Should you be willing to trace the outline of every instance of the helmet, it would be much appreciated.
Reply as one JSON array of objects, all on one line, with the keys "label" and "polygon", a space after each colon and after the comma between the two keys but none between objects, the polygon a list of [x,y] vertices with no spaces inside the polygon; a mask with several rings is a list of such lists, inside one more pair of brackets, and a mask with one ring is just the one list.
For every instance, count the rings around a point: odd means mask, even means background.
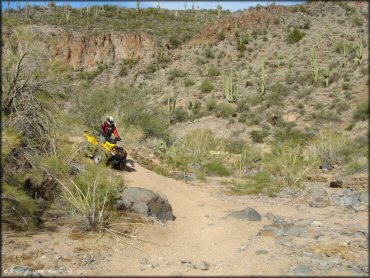
[{"label": "helmet", "polygon": [[114,125],[114,120],[112,116],[110,114],[107,118],[108,123],[112,125],[113,123]]}]

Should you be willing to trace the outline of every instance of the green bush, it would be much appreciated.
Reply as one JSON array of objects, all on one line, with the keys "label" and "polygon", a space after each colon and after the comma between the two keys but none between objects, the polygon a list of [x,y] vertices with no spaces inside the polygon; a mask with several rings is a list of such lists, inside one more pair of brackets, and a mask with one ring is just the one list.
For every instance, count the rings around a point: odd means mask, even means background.
[{"label": "green bush", "polygon": [[367,157],[363,156],[357,157],[359,156],[355,156],[350,162],[346,164],[344,168],[344,172],[346,175],[350,175],[361,172],[365,172],[368,168],[368,161]]},{"label": "green bush", "polygon": [[206,103],[206,108],[208,111],[212,111],[215,110],[215,109],[217,105],[217,100],[214,98],[210,98],[212,99],[208,99]]},{"label": "green bush", "polygon": [[217,117],[228,118],[231,116],[235,117],[237,115],[236,111],[237,109],[236,105],[229,103],[221,103],[217,106],[216,115]]},{"label": "green bush", "polygon": [[289,33],[286,39],[287,43],[290,44],[296,43],[298,42],[306,35],[305,32],[298,30],[300,29],[295,28],[294,30]]},{"label": "green bush", "polygon": [[354,110],[353,119],[356,121],[364,121],[369,119],[369,105],[368,101],[363,101],[357,105],[355,112]]},{"label": "green bush", "polygon": [[206,58],[213,58],[215,57],[213,49],[210,47],[208,46],[204,49],[203,54]]},{"label": "green bush", "polygon": [[213,161],[203,165],[202,168],[205,172],[208,175],[225,176],[229,176],[230,174],[229,170],[219,161]]},{"label": "green bush", "polygon": [[184,86],[186,87],[193,86],[195,83],[195,81],[191,79],[187,78],[185,78],[184,81]]},{"label": "green bush", "polygon": [[208,76],[214,77],[215,76],[219,76],[221,72],[220,71],[215,65],[211,64],[208,68]]},{"label": "green bush", "polygon": [[254,143],[262,143],[264,142],[264,138],[266,138],[269,134],[268,130],[263,128],[264,129],[258,130],[252,130],[250,134],[250,136],[252,139]]},{"label": "green bush", "polygon": [[168,80],[172,81],[173,80],[176,78],[181,77],[183,77],[187,75],[187,73],[182,71],[182,70],[175,68],[173,69],[171,69],[168,74]]},{"label": "green bush", "polygon": [[239,194],[261,194],[259,193],[269,194],[270,196],[274,196],[277,191],[278,191],[274,185],[274,182],[269,175],[265,172],[258,172],[258,173],[252,176],[247,179],[242,181],[238,181],[234,182],[232,190],[236,193]]},{"label": "green bush", "polygon": [[205,80],[201,83],[201,87],[200,88],[203,93],[207,93],[211,92],[214,88],[214,85],[210,82],[211,81]]}]

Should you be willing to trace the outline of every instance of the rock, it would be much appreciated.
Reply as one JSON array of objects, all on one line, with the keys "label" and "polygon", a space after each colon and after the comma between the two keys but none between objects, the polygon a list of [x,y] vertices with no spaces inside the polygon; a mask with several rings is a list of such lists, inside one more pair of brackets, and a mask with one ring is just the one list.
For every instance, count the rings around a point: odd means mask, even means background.
[{"label": "rock", "polygon": [[266,214],[266,218],[271,221],[276,221],[281,219],[283,218],[277,215],[273,215],[275,214],[269,212]]},{"label": "rock", "polygon": [[321,227],[322,226],[322,222],[318,221],[312,221],[311,224],[312,226]]},{"label": "rock", "polygon": [[301,265],[297,266],[294,270],[294,274],[299,275],[307,275],[311,274],[311,270],[312,271],[310,266],[304,265]]},{"label": "rock", "polygon": [[162,197],[150,190],[142,188],[136,187],[129,187],[124,189],[120,197],[115,206],[116,210],[125,210],[132,211],[143,214],[147,216],[152,216],[160,220],[165,222],[169,220],[174,220],[175,218],[173,214],[171,206],[166,198]]},{"label": "rock", "polygon": [[38,277],[42,276],[38,272],[31,268],[26,266],[22,266],[16,265],[17,266],[13,266],[10,271],[10,274],[20,276],[25,276]]},{"label": "rock", "polygon": [[269,253],[265,250],[257,250],[255,253],[258,255],[263,255]]},{"label": "rock", "polygon": [[333,188],[342,188],[343,186],[343,181],[339,180],[334,180],[336,181],[331,181],[330,183],[330,187]]},{"label": "rock", "polygon": [[360,194],[358,198],[359,202],[366,204],[370,203],[369,202],[369,196],[368,192],[364,192],[360,193]]},{"label": "rock", "polygon": [[261,216],[257,211],[252,208],[249,208],[249,207],[239,211],[235,211],[229,214],[228,217],[232,217],[234,218],[246,220],[253,221],[261,221],[262,217]]},{"label": "rock", "polygon": [[330,199],[332,204],[336,205],[336,206],[348,208],[356,210],[356,211],[365,209],[366,207],[360,204],[360,199],[366,201],[366,198],[363,193],[357,192],[349,188],[346,189],[342,190],[341,190],[331,195]]},{"label": "rock", "polygon": [[330,162],[326,161],[324,162],[320,165],[320,169],[325,172],[327,172],[331,170],[332,168],[333,170],[333,168]]},{"label": "rock", "polygon": [[308,202],[311,207],[317,207],[315,208],[325,207],[329,205],[329,203],[328,194],[324,188],[320,187],[313,187],[308,191],[307,198]]},{"label": "rock", "polygon": [[301,237],[306,235],[307,233],[307,227],[306,227],[302,225],[296,225],[292,223],[287,223],[285,224],[278,224],[266,225],[259,231],[257,235],[262,236],[274,236],[272,237],[290,236]]},{"label": "rock", "polygon": [[195,268],[201,270],[205,271],[209,269],[209,264],[207,262],[203,261],[202,261],[195,265]]}]

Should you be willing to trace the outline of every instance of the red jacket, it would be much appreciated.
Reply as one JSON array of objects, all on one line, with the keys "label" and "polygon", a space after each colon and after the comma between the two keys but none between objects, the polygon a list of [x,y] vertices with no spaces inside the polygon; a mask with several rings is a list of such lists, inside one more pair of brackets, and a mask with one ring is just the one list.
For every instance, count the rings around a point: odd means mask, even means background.
[{"label": "red jacket", "polygon": [[101,134],[106,137],[108,137],[110,138],[112,134],[113,133],[116,139],[119,138],[120,138],[120,136],[114,124],[110,125],[109,124],[106,120],[101,126]]}]

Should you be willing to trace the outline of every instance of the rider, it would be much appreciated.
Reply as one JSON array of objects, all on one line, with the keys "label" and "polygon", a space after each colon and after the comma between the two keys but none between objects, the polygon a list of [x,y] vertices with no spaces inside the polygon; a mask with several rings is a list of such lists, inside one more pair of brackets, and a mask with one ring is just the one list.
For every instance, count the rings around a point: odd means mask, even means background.
[{"label": "rider", "polygon": [[104,122],[103,122],[100,128],[100,136],[99,145],[106,142],[106,141],[110,141],[112,134],[114,135],[116,141],[121,141],[121,138],[115,126],[113,117],[110,114]]}]

